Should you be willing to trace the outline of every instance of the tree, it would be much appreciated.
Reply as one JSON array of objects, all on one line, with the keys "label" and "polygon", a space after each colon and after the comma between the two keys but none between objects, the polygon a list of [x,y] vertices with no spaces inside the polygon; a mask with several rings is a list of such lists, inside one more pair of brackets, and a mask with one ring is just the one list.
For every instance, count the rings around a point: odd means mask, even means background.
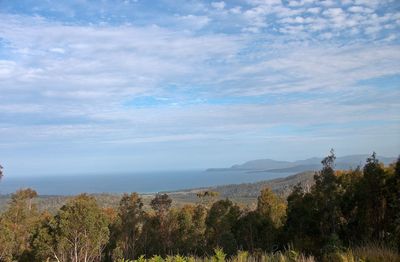
[{"label": "tree", "polygon": [[199,199],[201,204],[208,206],[209,205],[219,196],[219,193],[214,191],[206,190],[207,191],[202,191],[197,193],[196,195]]},{"label": "tree", "polygon": [[311,191],[306,193],[299,184],[288,197],[288,212],[285,230],[286,236],[293,242],[304,250],[316,252],[322,248],[329,249],[334,249],[341,245],[338,236],[339,231],[342,225],[341,200],[343,192],[334,169],[334,162],[336,157],[332,149],[330,154],[322,160],[322,169],[314,175],[315,184],[311,187]]},{"label": "tree", "polygon": [[281,228],[285,222],[286,208],[284,201],[274,194],[270,188],[265,188],[261,191],[257,201],[257,206],[256,210],[247,213],[241,217],[235,227],[238,243],[244,248],[253,252],[255,249],[262,249],[268,251],[274,251],[278,245],[278,238]]},{"label": "tree", "polygon": [[207,209],[201,205],[197,205],[194,209],[192,217],[192,230],[193,230],[192,234],[193,242],[193,246],[192,250],[194,254],[198,254],[199,255],[204,254],[206,246],[206,239],[205,237],[206,227]]},{"label": "tree", "polygon": [[2,217],[0,217],[0,261],[9,262],[13,261],[13,256],[15,248],[15,235],[13,231],[12,230],[13,226],[11,222],[6,220]]},{"label": "tree", "polygon": [[0,242],[6,242],[2,248],[0,245],[0,253],[3,253],[3,256],[15,259],[19,261],[26,261],[28,254],[31,250],[30,242],[34,229],[38,222],[39,218],[36,206],[32,205],[32,200],[37,194],[33,189],[25,189],[19,190],[11,196],[11,201],[8,209],[4,212],[0,218],[0,222],[1,226],[0,231],[2,235]]},{"label": "tree", "polygon": [[179,254],[197,254],[201,255],[204,251],[205,245],[204,232],[205,234],[205,226],[206,210],[202,205],[194,206],[190,205],[186,205],[178,210],[172,210],[170,218],[170,227],[173,228],[172,236],[173,240],[173,252]]},{"label": "tree", "polygon": [[388,187],[387,197],[388,201],[387,219],[386,223],[388,226],[388,230],[390,234],[389,240],[393,241],[397,247],[400,251],[400,211],[399,213],[400,207],[400,155],[396,162],[393,166],[394,170],[390,178],[387,183]]},{"label": "tree", "polygon": [[165,217],[170,208],[172,203],[172,199],[166,194],[156,194],[155,198],[151,200],[150,204],[151,206],[158,216],[163,217]]},{"label": "tree", "polygon": [[363,169],[363,176],[360,182],[357,194],[358,194],[358,206],[360,211],[358,214],[358,219],[362,227],[360,230],[362,233],[361,237],[365,240],[383,240],[384,236],[384,226],[385,214],[387,207],[387,200],[385,196],[387,175],[381,164],[379,162],[374,152],[367,160],[367,162]]},{"label": "tree", "polygon": [[131,193],[130,195],[126,194],[123,195],[120,201],[118,211],[118,219],[117,224],[115,229],[117,232],[116,240],[117,242],[117,248],[121,253],[122,257],[128,259],[133,259],[136,257],[138,250],[137,244],[140,236],[141,230],[144,214],[143,208],[143,204],[141,199],[137,193]]},{"label": "tree", "polygon": [[385,190],[386,208],[384,220],[385,242],[389,243],[394,246],[395,246],[400,250],[400,193],[400,155],[394,164],[393,163],[384,169],[386,174],[386,183]]},{"label": "tree", "polygon": [[0,164],[0,181],[2,179],[3,175],[3,168]]},{"label": "tree", "polygon": [[[169,222],[171,222],[168,216],[172,203],[172,199],[166,194],[156,194],[155,198],[151,200],[150,205],[155,212],[155,216],[147,216],[146,224],[147,234],[147,238],[152,244],[152,250],[158,250],[158,254],[165,255],[172,244],[171,241],[171,234],[172,228],[169,227]],[[149,232],[154,232],[150,235]],[[157,240],[158,244],[155,243]],[[155,237],[158,239],[153,239]]]},{"label": "tree", "polygon": [[141,232],[139,243],[141,252],[141,254],[148,256],[157,255],[164,255],[166,251],[164,250],[165,244],[165,240],[161,239],[160,226],[160,222],[159,218],[152,214],[144,213],[144,221],[143,226]]},{"label": "tree", "polygon": [[40,260],[54,259],[60,262],[68,261],[79,262],[90,262],[101,261],[102,252],[109,238],[109,230],[106,216],[98,206],[95,199],[83,193],[71,200],[59,210],[55,217],[45,221],[39,229],[33,241],[34,248],[41,251],[37,253],[37,259]]},{"label": "tree", "polygon": [[316,204],[315,215],[319,221],[323,221],[319,226],[319,230],[322,237],[320,243],[330,249],[334,249],[341,245],[341,243],[337,241],[340,227],[341,229],[342,215],[340,206],[341,198],[343,192],[339,182],[338,176],[336,174],[334,169],[335,165],[334,164],[336,157],[332,148],[330,154],[322,160],[323,169],[314,176],[315,184],[312,189],[312,193]]},{"label": "tree", "polygon": [[363,230],[363,226],[360,222],[358,215],[357,215],[360,211],[357,198],[358,198],[357,193],[359,189],[360,182],[363,177],[363,173],[360,167],[355,168],[357,169],[347,171],[343,171],[339,172],[338,182],[343,191],[340,201],[340,207],[342,215],[342,221],[340,230],[339,234],[344,243],[348,245],[355,243],[360,239],[360,234]]},{"label": "tree", "polygon": [[274,226],[271,220],[263,215],[256,211],[251,211],[240,217],[234,227],[235,235],[240,249],[250,251],[251,253],[255,252],[260,249],[268,251],[273,251],[277,245],[278,230]]},{"label": "tree", "polygon": [[225,199],[227,200],[220,200],[214,203],[211,208],[208,214],[206,221],[206,236],[208,241],[208,245],[211,249],[217,247],[222,247],[227,254],[232,254],[236,251],[237,247],[235,236],[234,238],[233,228],[241,214],[240,208],[236,205],[233,204],[231,200]]},{"label": "tree", "polygon": [[283,200],[278,197],[278,196],[274,194],[270,188],[264,188],[261,192],[257,199],[257,212],[261,215],[265,217],[272,222],[277,229],[283,225],[286,213],[286,206]]}]

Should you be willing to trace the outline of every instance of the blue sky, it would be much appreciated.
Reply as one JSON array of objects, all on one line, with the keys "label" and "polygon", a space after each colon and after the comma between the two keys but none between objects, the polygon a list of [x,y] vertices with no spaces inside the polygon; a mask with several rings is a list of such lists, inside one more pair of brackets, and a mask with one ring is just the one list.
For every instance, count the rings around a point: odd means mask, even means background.
[{"label": "blue sky", "polygon": [[161,1],[127,0],[99,1],[77,0],[60,1],[28,0],[0,2],[0,161],[9,175],[115,172],[204,168],[226,166],[252,159],[265,158],[292,160],[328,154],[330,148],[335,148],[338,155],[376,152],[380,155],[397,156],[400,151],[400,2],[393,0],[301,0]]}]

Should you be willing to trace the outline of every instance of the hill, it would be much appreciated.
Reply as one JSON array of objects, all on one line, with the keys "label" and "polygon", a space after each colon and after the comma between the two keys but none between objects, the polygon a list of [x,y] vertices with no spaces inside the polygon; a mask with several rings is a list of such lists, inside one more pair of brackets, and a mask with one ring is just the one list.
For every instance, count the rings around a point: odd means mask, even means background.
[{"label": "hill", "polygon": [[[232,166],[228,168],[212,168],[206,170],[208,171],[237,171],[260,172],[272,172],[279,173],[292,172],[296,172],[315,171],[320,169],[321,165],[322,158],[314,157],[308,159],[302,160],[292,161],[279,161],[271,159],[263,159],[253,160],[246,162],[242,164],[237,164]],[[338,156],[335,162],[337,169],[355,169],[358,165],[362,167],[369,155],[359,154],[361,155],[350,155],[339,157]],[[396,157],[389,157],[377,156],[378,160],[386,165],[387,165],[396,161]]]},{"label": "hill", "polygon": [[[198,199],[196,194],[200,191],[211,190],[219,193],[219,198],[230,198],[237,203],[244,205],[250,205],[254,203],[261,189],[265,187],[269,187],[275,192],[280,195],[287,195],[291,188],[298,183],[302,183],[304,185],[311,185],[314,172],[304,172],[298,174],[286,177],[252,183],[234,184],[213,187],[189,189],[167,192],[173,200],[175,206],[180,206],[187,204],[197,203]],[[42,195],[34,200],[40,210],[47,210],[51,212],[54,212],[67,202],[73,196]],[[105,207],[116,207],[122,195],[118,194],[106,194],[93,194],[100,206]],[[0,195],[0,212],[5,209],[10,199],[10,195]],[[141,194],[146,208],[149,208],[149,202],[155,196],[152,194]]]},{"label": "hill", "polygon": [[167,192],[172,196],[185,195],[188,199],[191,195],[194,199],[199,191],[209,190],[213,191],[218,192],[221,198],[231,198],[235,199],[246,198],[256,198],[261,190],[266,187],[270,188],[279,195],[286,196],[290,192],[293,187],[299,183],[306,187],[312,185],[313,181],[313,177],[315,173],[311,171],[306,171],[308,172],[303,172],[293,175],[285,177],[251,183],[233,184],[213,187],[192,189],[175,192]]}]

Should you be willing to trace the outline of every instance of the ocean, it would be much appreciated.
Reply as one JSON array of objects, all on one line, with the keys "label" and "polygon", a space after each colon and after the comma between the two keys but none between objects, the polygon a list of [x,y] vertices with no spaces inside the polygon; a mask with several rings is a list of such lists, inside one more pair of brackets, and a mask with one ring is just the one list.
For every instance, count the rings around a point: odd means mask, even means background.
[{"label": "ocean", "polygon": [[41,195],[73,195],[85,192],[90,193],[120,193],[127,192],[150,193],[166,191],[174,191],[182,189],[186,189],[231,184],[248,183],[271,179],[290,175],[294,173],[270,173],[266,172],[258,173],[249,173],[241,171],[207,171],[191,170],[189,171],[142,172],[127,174],[103,174],[61,175],[31,176],[21,177],[23,176],[14,177],[5,175],[0,182],[0,194],[8,194],[16,191],[17,189],[30,187],[34,189]]}]

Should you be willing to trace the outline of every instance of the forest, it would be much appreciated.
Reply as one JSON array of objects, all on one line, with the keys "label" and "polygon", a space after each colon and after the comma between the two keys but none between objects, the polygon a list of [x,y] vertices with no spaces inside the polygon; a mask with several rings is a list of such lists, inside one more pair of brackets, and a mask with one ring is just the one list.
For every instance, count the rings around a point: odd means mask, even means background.
[{"label": "forest", "polygon": [[[377,160],[375,153],[368,158],[364,166],[351,170],[335,170],[335,156],[333,152],[322,161],[322,169],[315,173],[313,186],[304,187],[299,184],[293,187],[286,198],[276,194],[268,187],[262,189],[258,196],[256,208],[241,207],[229,199],[217,199],[214,191],[198,192],[198,202],[180,207],[173,206],[171,197],[167,194],[157,194],[150,202],[151,209],[145,209],[140,195],[136,193],[123,194],[117,207],[101,207],[94,197],[87,194],[77,195],[55,212],[39,211],[33,200],[38,194],[32,189],[21,189],[13,194],[7,207],[0,215],[0,261],[71,261],[75,262],[120,261],[316,261],[400,261],[400,156],[394,164],[385,166]],[[0,178],[4,175],[0,167]]]}]

